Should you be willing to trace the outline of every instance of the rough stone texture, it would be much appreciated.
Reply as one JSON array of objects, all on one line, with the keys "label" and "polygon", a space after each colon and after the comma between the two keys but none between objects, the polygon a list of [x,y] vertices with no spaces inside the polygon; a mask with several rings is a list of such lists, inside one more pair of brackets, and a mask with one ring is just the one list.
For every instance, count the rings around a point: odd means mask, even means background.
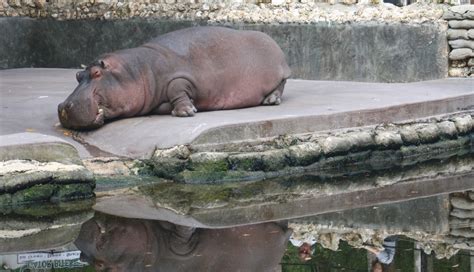
[{"label": "rough stone texture", "polygon": [[474,49],[474,40],[456,39],[458,40],[452,40],[448,42],[451,47],[455,49],[460,48],[467,48]]},{"label": "rough stone texture", "polygon": [[453,118],[453,120],[459,133],[464,134],[472,130],[474,126],[474,121],[470,115],[464,115],[466,116],[462,116]]},{"label": "rough stone texture", "polygon": [[404,142],[408,144],[419,144],[420,142],[420,138],[417,131],[415,126],[407,126],[400,130],[400,135],[403,141]]},{"label": "rough stone texture", "polygon": [[474,211],[472,210],[471,210],[453,209],[450,214],[451,216],[463,219],[474,219]]},{"label": "rough stone texture", "polygon": [[461,15],[461,18],[466,19],[474,19],[474,6],[472,5],[460,5],[458,6],[454,6],[450,8],[450,11],[457,14]]},{"label": "rough stone texture", "polygon": [[469,75],[469,72],[470,74],[469,68],[465,67],[463,68],[449,68],[448,75],[451,77],[465,77]]},{"label": "rough stone texture", "polygon": [[468,39],[468,31],[463,29],[448,29],[447,33],[447,37],[449,40],[464,39]]},{"label": "rough stone texture", "polygon": [[[306,79],[331,80],[347,80],[377,82],[407,82],[443,78],[447,75],[447,61],[446,26],[438,23],[410,24],[398,23],[388,24],[380,22],[366,22],[362,21],[349,24],[336,22],[317,22],[313,24],[301,25],[284,24],[278,25],[239,24],[227,25],[236,28],[262,31],[273,37],[282,48],[292,71],[292,77]],[[147,20],[139,19],[127,21],[69,21],[37,20],[21,18],[0,18],[0,36],[10,38],[0,40],[0,68],[37,67],[78,67],[82,64],[88,64],[96,57],[103,53],[123,48],[135,47],[160,34],[181,28],[206,23],[201,21],[179,21]],[[92,43],[90,37],[101,37]],[[72,37],[65,33],[76,33]]]},{"label": "rough stone texture", "polygon": [[255,171],[263,170],[264,166],[264,164],[262,160],[262,154],[258,153],[242,153],[244,154],[240,154],[230,155],[228,159],[232,170]]},{"label": "rough stone texture", "polygon": [[300,144],[288,147],[290,160],[293,161],[292,165],[297,165],[306,166],[311,164],[317,161],[321,154],[322,149],[319,144],[310,142]]},{"label": "rough stone texture", "polygon": [[340,153],[345,153],[349,151],[351,149],[352,145],[351,141],[347,138],[343,137],[336,137],[330,136],[322,141],[321,145],[322,149],[325,154],[330,155]]},{"label": "rough stone texture", "polygon": [[[169,156],[162,156],[158,159],[154,159],[155,168],[163,167],[154,172],[171,173],[166,167],[170,165],[179,163],[182,174],[178,180],[192,183],[219,182],[241,179],[250,180],[295,174],[307,171],[316,171],[324,176],[333,177],[343,176],[349,173],[388,169],[392,167],[414,165],[418,163],[433,159],[441,159],[463,155],[471,149],[472,119],[469,114],[455,114],[407,124],[392,124],[376,127],[365,128],[358,131],[351,130],[320,133],[296,135],[292,137],[278,137],[253,143],[254,148],[249,148],[244,151],[240,150],[239,146],[224,146],[211,152],[199,152],[193,153],[194,145],[188,149],[192,154],[186,159],[177,160],[177,152],[167,150],[154,152],[161,154],[168,152]],[[175,178],[171,175],[158,174],[162,177]],[[202,173],[212,173],[208,178]]]},{"label": "rough stone texture", "polygon": [[449,54],[449,59],[452,60],[461,60],[466,59],[470,57],[474,57],[474,52],[472,49],[468,48],[459,48],[452,50]]},{"label": "rough stone texture", "polygon": [[95,184],[93,174],[85,168],[74,148],[62,140],[55,137],[31,133],[21,133],[12,135],[0,136],[0,193],[5,195],[0,202],[3,206],[42,201],[66,201],[76,199],[92,198]]},{"label": "rough stone texture", "polygon": [[467,64],[469,66],[474,66],[474,58],[470,58]]},{"label": "rough stone texture", "polygon": [[453,197],[449,200],[451,201],[451,205],[455,208],[463,210],[474,210],[474,202],[471,201],[466,199],[466,198],[457,197]]},{"label": "rough stone texture", "polygon": [[448,24],[450,28],[459,29],[469,29],[474,28],[474,20],[450,20]]},{"label": "rough stone texture", "polygon": [[377,130],[375,136],[375,142],[376,144],[385,148],[395,148],[400,147],[403,143],[402,137],[401,136],[398,131],[382,130]]},{"label": "rough stone texture", "polygon": [[445,13],[444,19],[449,20],[448,24],[450,29],[448,31],[448,39],[450,39],[449,44],[452,50],[449,54],[450,66],[448,73],[450,77],[465,77],[474,75],[474,69],[465,67],[468,63],[469,58],[474,57],[474,20],[472,20],[474,16],[474,10],[471,5],[464,5],[462,6],[455,6],[448,9]]},{"label": "rough stone texture", "polygon": [[454,60],[456,61],[451,61],[451,67],[456,68],[461,68],[466,67],[467,63],[465,60]]},{"label": "rough stone texture", "polygon": [[448,138],[452,138],[456,136],[457,135],[457,131],[456,126],[453,122],[449,121],[443,121],[439,123],[438,124],[438,131],[440,132],[440,136],[443,137]]},{"label": "rough stone texture", "polygon": [[[384,4],[377,0],[372,1],[360,0],[358,5],[352,5],[357,0],[329,0],[330,6],[318,0],[300,1],[292,0],[284,1],[280,0],[268,1],[251,0],[241,1],[219,1],[199,0],[190,2],[185,0],[138,1],[126,0],[118,2],[114,1],[83,1],[63,0],[47,2],[39,5],[23,3],[23,5],[14,4],[9,6],[5,3],[3,14],[9,16],[29,16],[35,18],[53,18],[57,20],[96,19],[104,20],[139,18],[160,18],[184,20],[201,20],[213,22],[221,22],[282,23],[309,23],[321,21],[349,22],[356,21],[375,21],[419,23],[438,20],[442,16],[445,5],[431,4],[421,1],[407,6],[399,7],[389,4]],[[339,2],[345,5],[333,5]]]}]

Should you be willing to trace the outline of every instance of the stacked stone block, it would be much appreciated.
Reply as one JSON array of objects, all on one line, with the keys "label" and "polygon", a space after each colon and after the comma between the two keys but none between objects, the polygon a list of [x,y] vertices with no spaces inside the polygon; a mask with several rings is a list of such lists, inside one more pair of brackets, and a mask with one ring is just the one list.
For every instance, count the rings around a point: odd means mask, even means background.
[{"label": "stacked stone block", "polygon": [[448,41],[450,48],[449,58],[450,62],[449,72],[449,76],[456,77],[474,76],[474,5],[462,5],[460,6],[455,6],[446,11],[444,15],[444,19],[448,20]]},{"label": "stacked stone block", "polygon": [[453,194],[450,199],[451,207],[450,217],[449,221],[450,229],[450,233],[449,238],[456,248],[474,251],[474,191],[468,191],[468,192]]}]

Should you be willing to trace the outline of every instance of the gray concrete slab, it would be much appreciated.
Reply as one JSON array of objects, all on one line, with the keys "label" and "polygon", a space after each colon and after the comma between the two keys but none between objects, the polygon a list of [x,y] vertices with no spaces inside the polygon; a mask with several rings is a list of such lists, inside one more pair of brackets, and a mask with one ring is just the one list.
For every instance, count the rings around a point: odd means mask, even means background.
[{"label": "gray concrete slab", "polygon": [[56,109],[58,103],[62,102],[76,86],[74,69],[13,69],[0,71],[0,135],[29,131],[33,131],[61,137],[76,146],[83,157],[91,156],[91,146],[112,154],[137,158],[149,158],[155,148],[167,148],[175,145],[192,143],[201,144],[246,140],[283,134],[300,133],[368,125],[405,120],[452,112],[474,107],[474,78],[445,79],[412,83],[397,83],[393,84],[375,83],[289,80],[286,87],[283,102],[280,106],[265,106],[235,110],[208,112],[201,112],[192,118],[180,118],[169,116],[149,116],[125,119],[112,122],[97,130],[77,135],[88,149],[69,138],[70,133],[59,126]]}]

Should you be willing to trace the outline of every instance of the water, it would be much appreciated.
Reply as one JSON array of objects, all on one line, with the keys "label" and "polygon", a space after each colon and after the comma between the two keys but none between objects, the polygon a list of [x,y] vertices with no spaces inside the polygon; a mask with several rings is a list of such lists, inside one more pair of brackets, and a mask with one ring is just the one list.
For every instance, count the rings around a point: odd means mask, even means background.
[{"label": "water", "polygon": [[[384,271],[474,271],[474,259],[470,256],[474,246],[474,156],[469,154],[445,160],[438,160],[376,172],[360,172],[328,177],[317,173],[301,176],[256,182],[228,183],[221,185],[189,185],[148,181],[143,183],[132,180],[99,181],[96,200],[68,203],[5,208],[0,223],[0,271],[372,271],[371,265],[377,258],[370,251],[394,251],[393,261],[384,267]],[[387,242],[387,238],[396,241],[394,245]],[[304,241],[313,246],[300,246]]]}]

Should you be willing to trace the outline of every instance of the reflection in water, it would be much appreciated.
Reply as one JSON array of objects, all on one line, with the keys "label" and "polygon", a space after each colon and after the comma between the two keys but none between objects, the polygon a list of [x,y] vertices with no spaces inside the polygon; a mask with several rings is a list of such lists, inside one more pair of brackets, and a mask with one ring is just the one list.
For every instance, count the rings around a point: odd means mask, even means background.
[{"label": "reflection in water", "polygon": [[267,180],[259,183],[229,184],[222,186],[192,186],[172,184],[150,185],[125,189],[116,194],[111,191],[97,199],[95,209],[100,211],[91,219],[90,204],[68,207],[59,213],[52,213],[57,207],[44,208],[40,206],[9,210],[0,215],[0,270],[11,271],[55,271],[63,267],[67,271],[295,271],[370,271],[378,268],[384,271],[474,271],[469,254],[474,251],[474,192],[465,190],[474,190],[473,156],[467,156],[446,162],[420,166],[412,166],[402,172],[390,172],[344,176],[337,180],[308,177],[296,181],[289,178],[278,181]]},{"label": "reflection in water", "polygon": [[285,225],[274,223],[268,223],[224,229],[198,229],[180,226],[161,221],[129,219],[103,215],[99,215],[84,224],[78,238],[75,243],[82,252],[83,260],[93,264],[97,271],[276,271],[286,247],[290,232]]}]

